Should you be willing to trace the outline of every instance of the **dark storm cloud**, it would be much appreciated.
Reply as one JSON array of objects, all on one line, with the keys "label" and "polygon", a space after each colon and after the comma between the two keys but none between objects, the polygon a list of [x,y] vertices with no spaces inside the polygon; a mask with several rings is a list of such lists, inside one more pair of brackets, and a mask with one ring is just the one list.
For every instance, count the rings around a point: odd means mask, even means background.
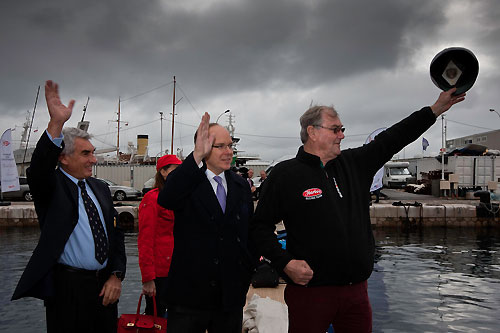
[{"label": "dark storm cloud", "polygon": [[479,34],[477,43],[483,45],[487,49],[494,53],[498,52],[498,48],[500,44],[500,20],[498,19],[500,16],[500,3],[495,0],[489,0],[485,1],[481,1],[476,4],[482,8],[474,19],[481,23],[482,29],[480,34]]},{"label": "dark storm cloud", "polygon": [[32,103],[36,86],[49,77],[64,83],[65,89],[79,91],[83,95],[115,99],[118,95],[131,96],[155,85],[170,81],[174,73],[182,78],[192,94],[200,100],[213,95],[283,86],[310,87],[368,70],[392,69],[399,59],[412,52],[412,48],[404,39],[404,34],[410,29],[432,34],[444,21],[441,5],[437,2],[400,1],[396,0],[380,2],[370,1],[241,1],[217,3],[200,10],[185,9],[156,1],[9,1],[2,1],[0,27],[3,32],[0,38],[4,51],[4,60],[0,66],[0,74],[3,78],[0,88],[0,113],[23,111]]}]

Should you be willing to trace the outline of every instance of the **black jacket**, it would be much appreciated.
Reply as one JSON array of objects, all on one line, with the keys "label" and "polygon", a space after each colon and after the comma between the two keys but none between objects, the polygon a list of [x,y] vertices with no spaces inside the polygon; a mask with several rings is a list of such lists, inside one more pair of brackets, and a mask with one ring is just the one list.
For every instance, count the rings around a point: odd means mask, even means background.
[{"label": "black jacket", "polygon": [[[12,297],[13,300],[29,296],[46,300],[50,298],[54,292],[53,276],[52,271],[65,247],[67,241],[78,221],[78,187],[56,167],[59,155],[62,150],[53,143],[45,132],[38,142],[32,157],[30,166],[27,170],[28,181],[33,198],[41,232],[39,242],[32,255]],[[114,271],[122,271],[124,276],[126,269],[126,260],[123,233],[116,225],[117,212],[114,208],[109,189],[104,183],[93,178],[87,178],[86,180],[97,198],[104,216],[109,243],[108,261],[105,273],[110,274]]]},{"label": "black jacket", "polygon": [[174,249],[168,278],[167,303],[171,307],[205,310],[230,310],[239,309],[244,306],[249,285],[252,263],[248,250],[248,224],[253,211],[253,205],[247,181],[232,171],[225,171],[228,189],[225,214],[223,213],[212,187],[205,174],[206,165],[199,169],[191,153],[182,164],[168,176],[164,187],[158,197],[158,204],[174,211],[175,218],[174,227]]},{"label": "black jacket", "polygon": [[[358,148],[343,150],[340,155],[323,166],[318,156],[306,153],[302,146],[295,158],[278,164],[272,171],[263,187],[260,198],[251,226],[251,237],[260,254],[270,259],[275,267],[281,271],[291,259],[305,260],[315,272],[309,285],[343,285],[360,282],[368,279],[373,269],[374,255],[374,240],[370,222],[368,196],[374,174],[396,153],[409,143],[416,139],[435,122],[436,118],[429,107],[418,111],[381,133],[370,143]],[[287,233],[287,250],[282,250],[274,234],[275,224],[283,220]]]}]

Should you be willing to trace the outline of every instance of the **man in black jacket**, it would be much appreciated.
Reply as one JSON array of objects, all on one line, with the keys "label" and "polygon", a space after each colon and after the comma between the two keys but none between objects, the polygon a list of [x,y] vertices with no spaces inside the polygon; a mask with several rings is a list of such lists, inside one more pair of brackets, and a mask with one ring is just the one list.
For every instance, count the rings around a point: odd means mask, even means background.
[{"label": "man in black jacket", "polygon": [[205,113],[195,136],[195,149],[178,168],[168,176],[163,190],[159,193],[158,202],[163,207],[173,210],[175,215],[174,232],[174,248],[169,274],[169,281],[167,291],[168,317],[168,333],[187,332],[241,333],[242,324],[242,311],[249,285],[252,265],[247,244],[249,219],[253,213],[253,205],[249,186],[245,179],[230,170],[233,154],[233,143],[229,132],[222,126],[209,123],[209,115]]},{"label": "man in black jacket", "polygon": [[89,142],[90,134],[75,128],[62,128],[71,115],[74,99],[66,106],[61,103],[57,84],[47,80],[45,92],[50,119],[47,129],[38,142],[27,171],[28,182],[32,193],[41,231],[39,242],[14,292],[13,300],[29,296],[45,300],[48,332],[116,332],[117,302],[121,292],[121,281],[124,277],[126,266],[126,259],[123,234],[116,224],[117,213],[113,206],[109,189],[104,183],[92,177],[92,167],[96,162],[93,145]]},{"label": "man in black jacket", "polygon": [[[340,146],[345,130],[336,112],[332,107],[320,106],[311,107],[301,118],[301,139],[304,145],[300,147],[296,158],[277,164],[267,179],[251,224],[251,237],[260,254],[271,260],[272,264],[283,273],[288,282],[284,293],[289,312],[289,332],[325,332],[331,322],[336,332],[371,332],[372,323],[371,308],[367,292],[367,281],[373,269],[374,243],[369,214],[368,195],[374,174],[397,152],[416,139],[435,122],[436,118],[456,103],[463,101],[465,94],[453,96],[454,89],[441,93],[434,105],[421,109],[380,134],[370,143],[358,148],[341,151]],[[287,234],[287,249],[283,250],[274,233],[276,223],[284,221]]]}]

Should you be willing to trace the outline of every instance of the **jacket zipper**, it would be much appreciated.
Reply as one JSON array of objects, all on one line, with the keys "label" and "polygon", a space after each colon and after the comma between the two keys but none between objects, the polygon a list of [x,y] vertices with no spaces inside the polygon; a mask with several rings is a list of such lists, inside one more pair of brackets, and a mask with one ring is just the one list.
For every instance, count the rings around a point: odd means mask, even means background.
[{"label": "jacket zipper", "polygon": [[[340,198],[343,198],[343,196],[341,192],[334,176],[332,176],[335,186],[335,187]],[[326,175],[328,180],[329,180],[329,176],[326,170],[324,170],[324,171]]]}]

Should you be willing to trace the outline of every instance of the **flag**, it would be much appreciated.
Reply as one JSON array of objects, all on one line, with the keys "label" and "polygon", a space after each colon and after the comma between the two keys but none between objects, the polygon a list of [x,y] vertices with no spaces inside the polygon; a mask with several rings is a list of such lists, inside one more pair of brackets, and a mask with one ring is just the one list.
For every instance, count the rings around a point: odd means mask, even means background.
[{"label": "flag", "polygon": [[1,144],[0,147],[0,178],[2,186],[1,192],[17,191],[20,189],[18,172],[13,153],[11,133],[11,129],[7,129],[3,134],[0,139]]},{"label": "flag", "polygon": [[429,143],[427,139],[423,138],[422,141],[422,146],[424,151],[426,150],[429,145]]}]

